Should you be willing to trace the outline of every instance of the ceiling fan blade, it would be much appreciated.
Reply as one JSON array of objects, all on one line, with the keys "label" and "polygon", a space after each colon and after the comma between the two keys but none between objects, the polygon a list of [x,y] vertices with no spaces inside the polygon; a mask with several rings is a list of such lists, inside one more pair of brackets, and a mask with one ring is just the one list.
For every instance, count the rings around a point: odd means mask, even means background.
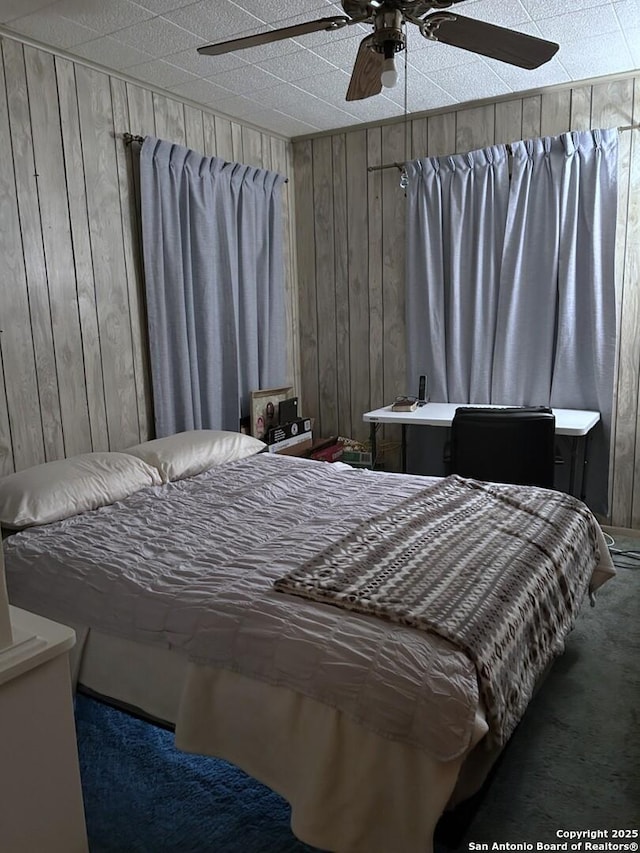
[{"label": "ceiling fan blade", "polygon": [[347,101],[364,99],[380,93],[382,89],[381,75],[384,58],[383,54],[371,49],[370,45],[374,39],[374,34],[364,38],[360,43],[346,97]]},{"label": "ceiling fan blade", "polygon": [[333,30],[357,22],[345,16],[334,16],[274,30],[270,30],[257,34],[208,45],[198,48],[198,53],[205,55],[219,55],[233,51],[257,46],[322,30]]},{"label": "ceiling fan blade", "polygon": [[439,42],[457,47],[530,70],[540,66],[552,58],[559,48],[558,44],[477,20],[464,17],[457,14],[446,14],[434,13],[423,20],[422,33],[428,38],[433,38]]}]

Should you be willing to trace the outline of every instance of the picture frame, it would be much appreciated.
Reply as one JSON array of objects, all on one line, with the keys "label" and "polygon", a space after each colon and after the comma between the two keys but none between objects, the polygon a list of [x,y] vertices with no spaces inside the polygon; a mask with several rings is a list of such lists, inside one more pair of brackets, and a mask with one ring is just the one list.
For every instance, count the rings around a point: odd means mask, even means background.
[{"label": "picture frame", "polygon": [[263,389],[250,392],[250,423],[251,435],[264,441],[269,428],[278,424],[278,409],[279,403],[293,396],[293,386],[284,386],[279,388]]}]

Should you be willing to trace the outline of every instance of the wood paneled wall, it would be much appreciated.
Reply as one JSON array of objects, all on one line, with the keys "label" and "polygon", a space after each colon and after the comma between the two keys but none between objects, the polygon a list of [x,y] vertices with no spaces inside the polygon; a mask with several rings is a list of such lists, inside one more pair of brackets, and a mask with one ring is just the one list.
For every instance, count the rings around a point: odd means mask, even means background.
[{"label": "wood paneled wall", "polygon": [[[0,39],[0,377],[0,475],[42,462],[92,450],[121,449],[152,436],[153,425],[133,152],[124,143],[122,134],[155,135],[208,154],[275,170],[288,176],[292,170],[290,142],[198,109],[86,66],[4,37]],[[293,184],[283,187],[288,328],[289,383],[298,387],[297,282],[293,233]]]},{"label": "wood paneled wall", "polygon": [[[599,127],[623,126],[640,121],[640,78],[629,77],[576,88],[553,89],[541,94],[360,129],[294,141],[300,311],[301,390],[306,414],[316,417],[320,433],[369,437],[361,419],[362,413],[392,400],[398,393],[416,393],[416,377],[406,377],[404,298],[405,200],[396,168],[368,172],[367,168],[405,160],[405,151],[412,157],[444,155],[521,139]],[[640,526],[640,131],[620,134],[619,205],[617,240],[617,293],[619,336],[616,399],[617,411],[613,425],[610,522],[623,527]]]},{"label": "wood paneled wall", "polygon": [[[277,170],[292,177],[284,192],[289,378],[303,398],[304,413],[317,419],[317,433],[367,437],[361,414],[414,387],[405,374],[404,286],[405,201],[396,169],[368,172],[366,168],[412,157],[460,152],[494,143],[578,129],[624,125],[640,121],[640,77],[565,89],[393,123],[288,142],[51,53],[2,36],[0,74],[0,328],[0,475],[45,461],[93,449],[118,449],[152,436],[152,415],[133,153],[123,142],[122,133],[154,134],[211,154]],[[617,288],[619,327],[616,403],[612,449],[611,524],[640,527],[640,296],[640,132],[620,136],[620,200],[618,221]]]}]

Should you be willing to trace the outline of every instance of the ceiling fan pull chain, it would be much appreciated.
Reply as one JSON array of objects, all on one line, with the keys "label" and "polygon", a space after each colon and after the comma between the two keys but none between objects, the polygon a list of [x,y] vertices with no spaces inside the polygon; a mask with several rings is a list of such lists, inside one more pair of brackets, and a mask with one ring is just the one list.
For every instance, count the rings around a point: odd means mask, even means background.
[{"label": "ceiling fan pull chain", "polygon": [[[408,40],[405,34],[404,75],[404,162],[400,177],[400,188],[406,193],[409,181],[407,169],[407,164],[410,154],[409,135],[410,129],[408,117]],[[406,21],[404,24],[406,30]]]}]

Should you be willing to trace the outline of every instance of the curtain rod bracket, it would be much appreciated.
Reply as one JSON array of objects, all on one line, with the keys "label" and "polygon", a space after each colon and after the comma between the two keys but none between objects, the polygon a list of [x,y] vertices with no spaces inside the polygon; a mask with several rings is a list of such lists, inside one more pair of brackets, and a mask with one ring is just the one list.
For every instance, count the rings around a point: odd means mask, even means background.
[{"label": "curtain rod bracket", "polygon": [[122,135],[124,143],[128,145],[134,142],[141,144],[144,142],[144,137],[139,135],[135,135],[125,131]]}]

